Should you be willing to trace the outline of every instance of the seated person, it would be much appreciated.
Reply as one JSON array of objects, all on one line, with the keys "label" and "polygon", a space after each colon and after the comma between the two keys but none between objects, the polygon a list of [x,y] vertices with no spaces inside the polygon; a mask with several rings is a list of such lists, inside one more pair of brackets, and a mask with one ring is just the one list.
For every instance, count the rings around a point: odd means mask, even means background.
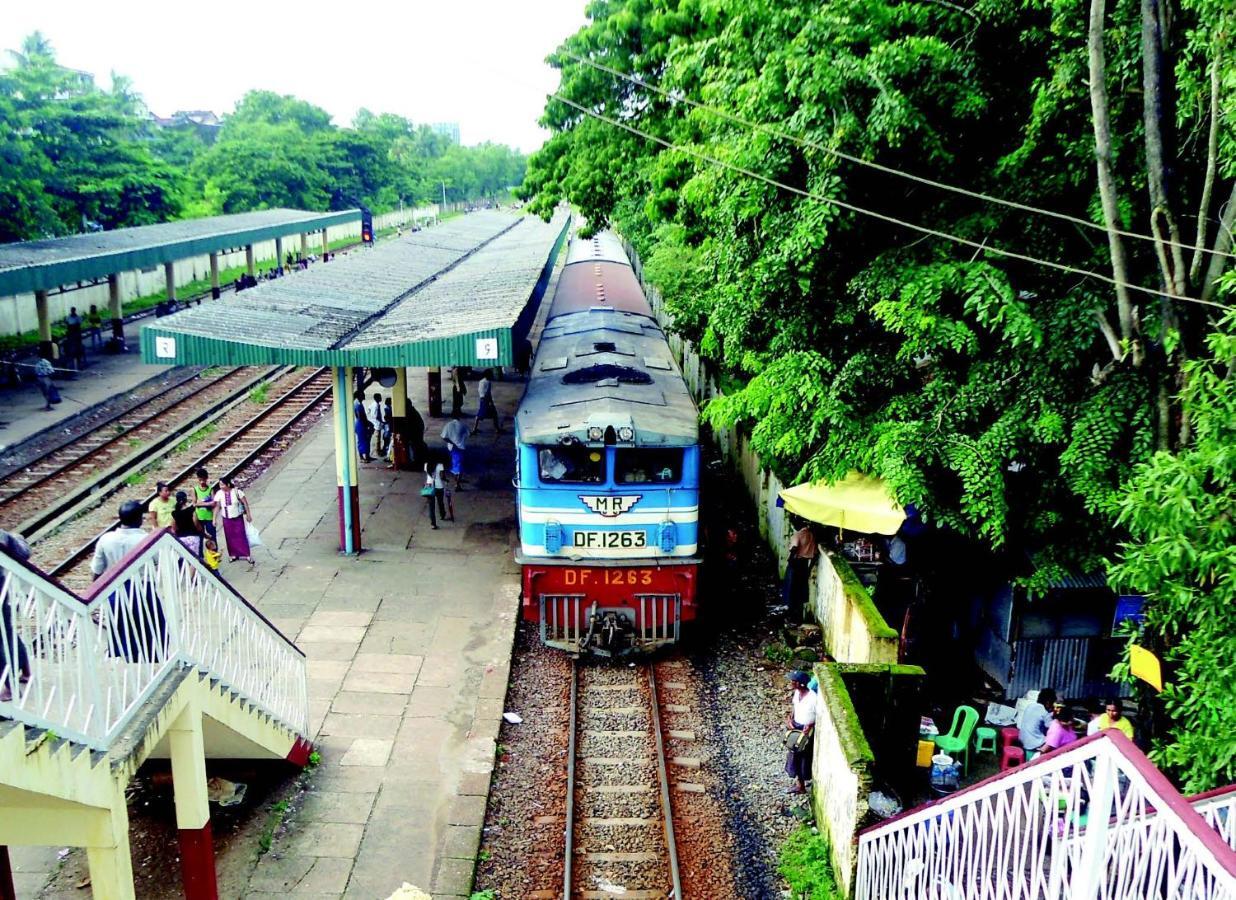
[{"label": "seated person", "polygon": [[1058,749],[1080,739],[1072,727],[1071,719],[1064,703],[1057,700],[1053,705],[1052,720],[1042,747],[1044,751]]},{"label": "seated person", "polygon": [[1127,717],[1123,716],[1119,700],[1112,699],[1105,702],[1105,712],[1097,718],[1097,730],[1101,731],[1111,728],[1118,730],[1132,741],[1134,734],[1132,724]]},{"label": "seated person", "polygon": [[1049,688],[1039,691],[1037,700],[1028,704],[1021,712],[1017,722],[1021,746],[1027,751],[1037,751],[1042,750],[1052,719],[1047,707],[1055,705],[1056,697],[1054,690]]}]

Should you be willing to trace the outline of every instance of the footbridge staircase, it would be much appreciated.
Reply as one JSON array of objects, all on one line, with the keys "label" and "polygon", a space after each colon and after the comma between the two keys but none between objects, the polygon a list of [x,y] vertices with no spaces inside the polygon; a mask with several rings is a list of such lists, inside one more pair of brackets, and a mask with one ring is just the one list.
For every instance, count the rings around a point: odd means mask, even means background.
[{"label": "footbridge staircase", "polygon": [[1133,743],[1118,732],[1109,730],[1017,767],[936,802],[909,811],[859,833],[854,892],[857,900],[1236,900],[1236,787],[1184,798]]},{"label": "footbridge staircase", "polygon": [[[217,897],[206,783],[207,758],[284,759],[302,766],[309,756],[307,684],[304,655],[240,595],[165,530],[151,536],[80,596],[34,568],[0,553],[0,846],[45,845],[86,847],[94,897],[133,898],[125,788],[140,765],[151,757],[171,760],[184,892],[189,899]],[[13,895],[6,851],[0,854],[0,898]]]}]

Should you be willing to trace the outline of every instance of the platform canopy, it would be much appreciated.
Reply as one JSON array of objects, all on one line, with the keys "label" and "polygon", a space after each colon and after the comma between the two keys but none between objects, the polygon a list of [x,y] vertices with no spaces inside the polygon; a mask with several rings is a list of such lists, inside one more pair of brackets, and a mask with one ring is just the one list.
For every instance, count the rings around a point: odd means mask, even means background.
[{"label": "platform canopy", "polygon": [[272,209],[263,211],[170,222],[45,240],[0,244],[0,297],[40,290],[49,290],[126,271],[143,269],[200,255],[237,249],[258,242],[312,232],[360,220],[360,209],[323,213],[289,209]]},{"label": "platform canopy", "polygon": [[896,533],[906,518],[905,512],[892,495],[886,483],[881,480],[852,471],[842,480],[833,484],[822,482],[806,483],[782,490],[779,495],[786,509],[804,518],[822,524],[862,533],[891,535]]},{"label": "platform canopy", "polygon": [[516,343],[527,331],[570,223],[563,213],[550,223],[510,213],[483,210],[287,276],[158,321],[141,329],[143,361],[171,365],[234,365],[277,364],[384,367],[460,365],[509,365],[514,362]]}]

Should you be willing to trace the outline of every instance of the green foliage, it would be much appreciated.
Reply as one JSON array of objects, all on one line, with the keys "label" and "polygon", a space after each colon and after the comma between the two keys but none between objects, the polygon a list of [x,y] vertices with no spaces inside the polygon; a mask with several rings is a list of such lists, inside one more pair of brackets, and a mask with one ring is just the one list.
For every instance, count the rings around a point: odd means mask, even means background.
[{"label": "green foliage", "polygon": [[522,181],[526,157],[503,145],[457,146],[425,125],[418,126],[401,117],[361,110],[350,129],[334,125],[326,111],[296,97],[254,90],[244,96],[216,135],[189,122],[163,127],[154,125],[125,77],[114,75],[111,91],[100,90],[88,75],[58,65],[50,44],[36,32],[11,54],[14,62],[0,77],[0,197],[0,242],[76,233],[86,228],[115,228],[192,217],[279,207],[325,210],[365,206],[378,210],[441,200],[444,185],[449,203],[497,199]]},{"label": "green foliage", "polygon": [[1130,535],[1109,575],[1114,584],[1147,595],[1146,625],[1152,644],[1162,651],[1166,675],[1161,701],[1173,724],[1155,748],[1156,760],[1178,773],[1186,791],[1201,791],[1236,781],[1236,636],[1236,382],[1236,313],[1229,312],[1208,341],[1209,355],[1185,365],[1184,400],[1196,438],[1189,447],[1178,453],[1159,452],[1136,469],[1118,506],[1119,520]]},{"label": "green foliage", "polygon": [[828,843],[825,837],[809,826],[804,825],[790,835],[780,849],[779,860],[779,872],[787,881],[793,900],[841,900],[842,896],[836,885],[831,866]]},{"label": "green foliage", "polygon": [[249,401],[257,405],[264,405],[267,401],[270,388],[270,383],[264,381],[252,387],[248,394]]},{"label": "green foliage", "polygon": [[473,892],[470,896],[470,900],[496,900],[496,893],[492,890],[486,890],[482,891]]}]

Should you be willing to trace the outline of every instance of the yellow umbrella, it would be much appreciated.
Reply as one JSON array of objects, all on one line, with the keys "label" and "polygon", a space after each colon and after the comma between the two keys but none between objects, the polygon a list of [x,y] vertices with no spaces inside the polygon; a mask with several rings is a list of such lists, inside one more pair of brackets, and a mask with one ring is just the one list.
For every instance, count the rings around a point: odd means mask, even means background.
[{"label": "yellow umbrella", "polygon": [[893,535],[905,520],[905,512],[896,501],[882,480],[851,471],[845,478],[833,485],[822,482],[802,484],[782,490],[779,495],[789,511],[809,520],[855,532]]}]

